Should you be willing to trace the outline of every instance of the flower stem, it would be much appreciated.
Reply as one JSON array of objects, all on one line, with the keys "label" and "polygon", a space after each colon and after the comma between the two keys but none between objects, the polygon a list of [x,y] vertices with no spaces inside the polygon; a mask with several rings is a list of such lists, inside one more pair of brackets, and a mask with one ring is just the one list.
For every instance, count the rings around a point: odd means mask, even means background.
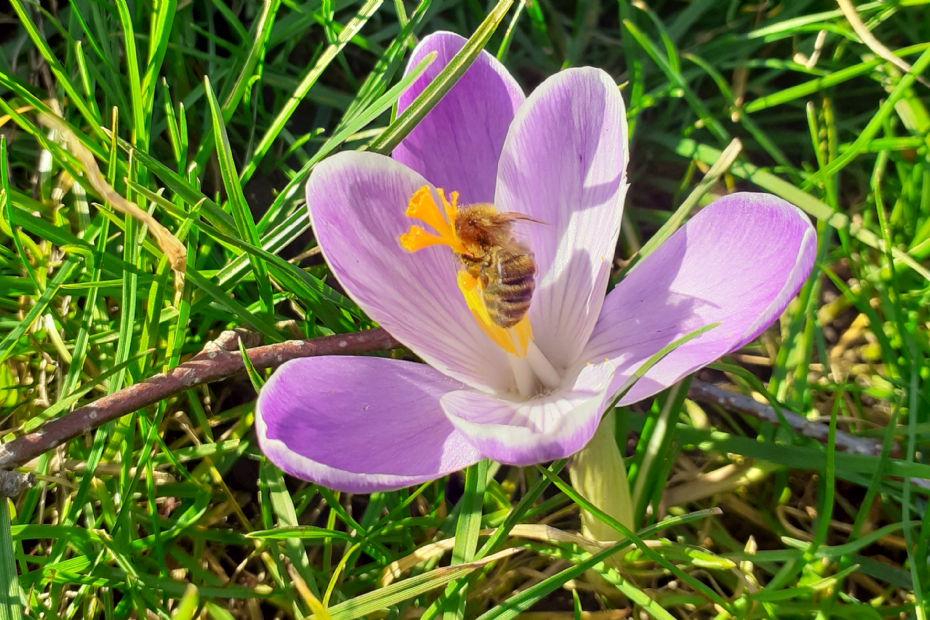
[{"label": "flower stem", "polygon": [[[615,436],[616,422],[615,413],[612,409],[604,417],[596,433],[588,445],[573,457],[570,472],[571,481],[576,490],[593,504],[617,520],[632,531],[636,530],[628,481],[621,452]],[[620,536],[618,532],[583,509],[581,515],[583,536],[601,542],[618,540]]]}]

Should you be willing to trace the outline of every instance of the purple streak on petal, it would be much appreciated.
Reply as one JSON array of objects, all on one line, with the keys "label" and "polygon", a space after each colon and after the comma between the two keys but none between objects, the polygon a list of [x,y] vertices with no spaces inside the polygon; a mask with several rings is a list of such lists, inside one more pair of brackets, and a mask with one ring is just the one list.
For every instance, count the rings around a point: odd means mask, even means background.
[{"label": "purple streak on petal", "polygon": [[[455,85],[393,152],[393,157],[421,174],[436,187],[460,192],[460,203],[493,202],[498,161],[510,123],[525,97],[520,87],[506,69],[491,55],[483,50],[472,65]],[[427,53],[436,52],[439,56],[430,66],[398,99],[398,114],[406,109],[460,50],[466,41],[462,36],[447,32],[437,32],[423,39],[412,54],[407,68],[416,66]]]},{"label": "purple streak on petal", "polygon": [[287,473],[336,490],[360,493],[392,490],[435,479],[468,466],[481,458],[478,452],[445,417],[440,406],[440,398],[448,392],[463,388],[461,383],[442,375],[427,365],[381,358],[343,357],[320,357],[294,360],[281,366],[262,389],[257,403],[255,426],[261,448],[268,458]]},{"label": "purple streak on petal", "polygon": [[615,368],[611,362],[585,366],[572,383],[554,394],[517,402],[471,391],[457,391],[446,394],[440,402],[449,419],[485,457],[504,463],[523,466],[568,457],[584,447],[594,434],[607,404],[608,390]]},{"label": "purple streak on petal", "polygon": [[627,131],[624,103],[613,80],[602,70],[587,68],[561,71],[538,87],[519,111],[506,141],[498,174],[496,202],[500,210],[526,213],[547,224],[520,224],[518,232],[534,252],[539,271],[536,291],[529,313],[537,345],[559,371],[576,362],[593,329],[601,307],[618,236],[626,187]]},{"label": "purple streak on petal", "polygon": [[753,340],[780,316],[805,282],[816,256],[816,233],[805,213],[781,199],[767,194],[741,193],[723,197],[699,213],[647,258],[609,294],[583,359],[598,361],[608,357],[618,365],[612,388],[616,391],[641,364],[665,346],[706,325],[721,322],[719,326],[672,351],[635,385],[620,404],[629,404],[655,394],[690,373]]},{"label": "purple streak on petal", "polygon": [[426,183],[418,174],[388,157],[366,152],[344,152],[325,160],[316,167],[307,184],[307,201],[315,234],[331,270],[347,292],[367,314],[422,358],[440,371],[481,389],[509,389],[511,371],[505,355],[478,327],[461,294],[456,281],[457,264],[449,247],[437,246],[410,253],[400,247],[398,237],[415,222],[404,215],[410,196]]}]

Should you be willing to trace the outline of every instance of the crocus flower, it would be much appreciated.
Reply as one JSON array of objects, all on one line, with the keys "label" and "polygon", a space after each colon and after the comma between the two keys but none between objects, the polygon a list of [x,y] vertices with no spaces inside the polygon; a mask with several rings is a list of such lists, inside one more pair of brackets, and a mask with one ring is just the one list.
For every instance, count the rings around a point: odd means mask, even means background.
[{"label": "crocus flower", "polygon": [[[619,402],[624,405],[649,397],[692,372],[753,340],[781,314],[807,277],[814,259],[816,235],[806,216],[795,207],[769,194],[733,194],[708,205],[643,261],[604,298],[621,222],[629,154],[624,104],[616,83],[602,70],[587,68],[565,70],[549,78],[527,98],[506,68],[484,52],[462,78],[389,157],[365,152],[343,152],[319,163],[307,182],[306,197],[315,235],[332,272],[357,305],[427,364],[373,357],[324,357],[294,360],[281,366],[265,385],[257,402],[256,427],[260,445],[269,459],[290,474],[340,491],[365,492],[391,490],[435,479],[486,458],[513,465],[527,465],[570,456],[587,444],[620,387],[653,353],[706,325],[719,325],[674,350],[649,370]],[[483,202],[545,223],[516,222],[513,232],[533,253],[539,271],[525,323],[505,331],[488,322],[481,295],[454,254],[462,248],[451,223],[460,207]],[[449,32],[427,36],[412,54],[411,67],[432,51],[438,58],[401,98],[398,110],[406,108],[462,46],[465,40]]]}]

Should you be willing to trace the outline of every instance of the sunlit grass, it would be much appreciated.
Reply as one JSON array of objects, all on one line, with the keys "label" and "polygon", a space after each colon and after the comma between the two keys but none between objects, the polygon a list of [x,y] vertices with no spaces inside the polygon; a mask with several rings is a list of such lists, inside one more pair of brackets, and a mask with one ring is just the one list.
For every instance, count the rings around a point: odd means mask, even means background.
[{"label": "sunlit grass", "polygon": [[[571,617],[750,618],[925,618],[930,536],[928,332],[930,233],[930,90],[915,80],[930,64],[928,0],[861,3],[858,12],[875,37],[912,68],[908,73],[864,45],[837,5],[825,0],[758,4],[712,0],[598,3],[354,2],[71,2],[54,6],[14,0],[0,42],[0,423],[4,443],[76,407],[172,368],[230,327],[249,327],[268,343],[364,330],[372,323],[330,280],[302,206],[302,186],[315,163],[344,148],[390,152],[484,48],[502,60],[528,91],[562,67],[592,65],[608,70],[623,90],[631,134],[630,182],[614,281],[695,209],[736,188],[777,193],[809,213],[819,232],[818,261],[808,282],[780,321],[750,346],[701,372],[696,380],[716,382],[822,425],[827,444],[688,395],[688,380],[647,403],[617,411],[618,438],[626,443],[638,534],[602,518],[628,538],[622,557],[568,535],[580,528],[579,509],[597,511],[566,485],[565,462],[524,469],[481,463],[464,474],[398,492],[349,497],[291,479],[261,457],[252,432],[254,391],[247,376],[195,389],[101,427],[27,464],[40,483],[9,503],[11,530],[0,506],[0,618],[323,618],[433,618]],[[413,77],[401,77],[417,36],[443,28],[472,39],[436,86],[395,119],[391,108]],[[188,250],[183,278],[141,222],[106,204],[77,148],[40,121],[39,114],[58,115],[98,164],[103,180],[170,230]],[[869,439],[876,451],[861,455],[831,449],[838,432]]]}]

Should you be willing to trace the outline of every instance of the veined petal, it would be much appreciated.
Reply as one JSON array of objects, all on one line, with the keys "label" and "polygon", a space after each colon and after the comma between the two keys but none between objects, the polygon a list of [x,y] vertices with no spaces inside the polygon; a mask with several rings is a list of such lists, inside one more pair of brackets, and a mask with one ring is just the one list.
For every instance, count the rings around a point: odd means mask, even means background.
[{"label": "veined petal", "polygon": [[294,360],[281,366],[262,389],[256,407],[255,426],[260,446],[268,458],[287,473],[336,490],[360,493],[392,490],[435,479],[468,466],[481,458],[478,452],[444,416],[440,404],[441,396],[463,385],[423,364],[380,358],[354,357],[319,357]]},{"label": "veined petal", "polygon": [[503,463],[523,466],[568,457],[584,447],[595,433],[609,395],[609,386],[616,367],[610,361],[599,364],[586,366],[568,386],[552,394],[518,402],[501,399],[491,395],[462,390],[448,393],[442,397],[441,404],[448,418],[463,435],[486,457]]},{"label": "veined petal", "polygon": [[307,201],[316,238],[333,273],[347,292],[369,316],[436,369],[480,389],[509,389],[512,375],[504,352],[485,335],[476,323],[457,286],[457,264],[450,249],[442,246],[431,247],[412,253],[401,248],[398,237],[409,229],[411,220],[404,215],[411,196],[427,183],[420,175],[388,157],[366,152],[342,152],[317,165],[307,184]]},{"label": "veined petal", "polygon": [[559,371],[576,362],[594,327],[602,305],[621,222],[628,157],[626,116],[623,100],[614,82],[603,70],[588,68],[562,71],[540,85],[520,109],[508,135],[499,165],[496,204],[500,210],[522,212],[547,224],[521,224],[517,231],[534,253],[539,270],[536,290],[529,314],[537,345]]},{"label": "veined petal", "polygon": [[657,393],[693,371],[749,343],[778,318],[806,280],[816,256],[816,233],[805,213],[782,199],[767,194],[739,193],[723,197],[696,215],[631,272],[608,296],[583,358],[594,361],[610,358],[618,367],[611,389],[617,390],[651,355],[697,329],[715,323],[720,325],[672,351],[643,377],[620,402],[629,404]]},{"label": "veined petal", "polygon": [[[459,192],[461,204],[493,201],[498,161],[510,123],[524,99],[522,90],[503,65],[483,50],[462,77],[393,152],[393,157],[418,172],[436,187]],[[467,39],[449,32],[438,32],[424,38],[411,55],[408,68],[416,66],[427,53],[436,52],[438,57],[425,71],[398,99],[398,113],[403,112],[462,48]]]}]

